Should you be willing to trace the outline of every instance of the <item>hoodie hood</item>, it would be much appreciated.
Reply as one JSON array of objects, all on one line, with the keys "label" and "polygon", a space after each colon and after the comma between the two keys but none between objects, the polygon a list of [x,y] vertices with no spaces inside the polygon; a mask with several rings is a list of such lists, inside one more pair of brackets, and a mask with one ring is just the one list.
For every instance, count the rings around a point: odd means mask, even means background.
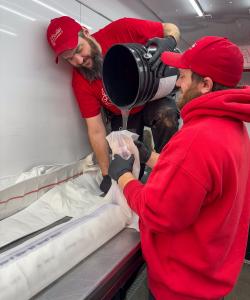
[{"label": "hoodie hood", "polygon": [[238,89],[232,89],[213,92],[208,93],[194,99],[185,105],[181,111],[181,116],[184,123],[195,117],[206,116],[230,117],[241,121],[250,122],[250,86],[246,86]]}]

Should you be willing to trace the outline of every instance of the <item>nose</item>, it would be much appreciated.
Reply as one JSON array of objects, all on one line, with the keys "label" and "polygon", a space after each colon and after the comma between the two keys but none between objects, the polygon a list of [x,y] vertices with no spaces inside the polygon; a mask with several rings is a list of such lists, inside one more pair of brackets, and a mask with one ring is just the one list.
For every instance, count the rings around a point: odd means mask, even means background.
[{"label": "nose", "polygon": [[77,65],[81,65],[83,62],[83,57],[79,54],[74,54],[73,61],[74,64]]}]

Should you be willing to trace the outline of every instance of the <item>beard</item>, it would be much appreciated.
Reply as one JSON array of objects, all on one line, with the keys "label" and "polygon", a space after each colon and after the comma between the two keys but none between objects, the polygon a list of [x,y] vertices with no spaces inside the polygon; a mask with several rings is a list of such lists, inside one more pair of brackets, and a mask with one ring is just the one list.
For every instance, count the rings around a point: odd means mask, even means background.
[{"label": "beard", "polygon": [[186,92],[181,95],[179,95],[177,103],[177,105],[180,111],[188,102],[189,102],[193,99],[198,97],[202,95],[202,94],[197,88],[197,84],[194,82],[193,82],[188,90],[186,90]]},{"label": "beard", "polygon": [[90,39],[91,38],[86,37],[85,38],[88,42],[91,48],[90,58],[92,59],[92,66],[91,68],[87,68],[83,66],[78,66],[77,68],[80,73],[89,81],[91,82],[97,79],[101,79],[102,77],[102,72],[103,60],[101,52],[95,42]]}]

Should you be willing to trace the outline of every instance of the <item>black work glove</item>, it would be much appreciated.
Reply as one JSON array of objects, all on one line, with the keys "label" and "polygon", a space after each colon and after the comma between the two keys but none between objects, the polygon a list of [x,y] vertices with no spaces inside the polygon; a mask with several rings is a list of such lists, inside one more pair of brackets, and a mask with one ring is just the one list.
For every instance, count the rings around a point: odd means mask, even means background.
[{"label": "black work glove", "polygon": [[109,175],[105,175],[105,177],[104,175],[101,183],[100,186],[101,191],[105,193],[106,194],[109,190],[112,184],[111,177]]},{"label": "black work glove", "polygon": [[179,70],[176,68],[172,68],[171,66],[171,68],[167,65],[162,62],[160,62],[160,63],[156,71],[155,70],[156,74],[156,77],[160,79],[161,78],[172,76],[176,75],[178,78],[179,74]]},{"label": "black work glove", "polygon": [[137,147],[139,152],[140,163],[145,164],[146,164],[150,157],[152,152],[152,150],[148,148],[145,144],[140,141],[136,140],[138,141],[134,141],[134,143]]},{"label": "black work glove", "polygon": [[149,60],[150,69],[151,71],[155,71],[158,78],[162,78],[167,76],[171,76],[172,75],[168,73],[171,72],[169,67],[164,64],[161,60],[161,54],[165,51],[174,51],[174,50],[176,46],[176,42],[175,38],[171,36],[168,36],[164,38],[158,38],[156,37],[149,40],[148,41],[146,45],[147,48],[151,46],[156,46],[156,50],[152,55],[152,56]]},{"label": "black work glove", "polygon": [[116,154],[114,155],[114,159],[112,159],[110,164],[108,173],[110,177],[118,182],[118,180],[124,173],[129,172],[133,173],[132,172],[134,160],[134,155],[131,155],[129,159],[123,159],[120,155]]}]

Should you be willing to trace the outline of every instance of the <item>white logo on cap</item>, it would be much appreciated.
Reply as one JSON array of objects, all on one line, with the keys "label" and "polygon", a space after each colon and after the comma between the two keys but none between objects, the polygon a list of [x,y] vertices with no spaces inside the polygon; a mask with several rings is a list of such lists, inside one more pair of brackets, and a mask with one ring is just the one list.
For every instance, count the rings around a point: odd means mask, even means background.
[{"label": "white logo on cap", "polygon": [[52,45],[55,46],[56,44],[56,40],[57,40],[59,36],[63,34],[63,31],[60,27],[56,29],[55,33],[50,36],[50,40]]}]

